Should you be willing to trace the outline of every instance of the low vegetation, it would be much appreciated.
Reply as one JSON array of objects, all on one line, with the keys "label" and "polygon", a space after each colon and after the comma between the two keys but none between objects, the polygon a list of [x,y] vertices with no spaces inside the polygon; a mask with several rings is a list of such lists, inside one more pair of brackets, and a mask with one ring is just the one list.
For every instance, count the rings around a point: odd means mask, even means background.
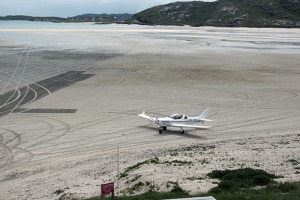
[{"label": "low vegetation", "polygon": [[225,170],[223,171],[219,170],[215,170],[207,175],[211,178],[216,178],[221,180],[221,182],[219,183],[217,188],[214,189],[218,190],[222,189],[229,190],[237,190],[241,188],[249,188],[257,186],[265,186],[271,183],[276,176],[274,174],[270,174],[262,170],[247,168],[243,168],[245,169],[229,170]]},{"label": "low vegetation", "polygon": [[217,200],[247,200],[251,199],[260,200],[286,200],[284,199],[292,200],[296,200],[300,199],[300,182],[296,182],[298,183],[277,183],[271,184],[265,187],[257,189],[249,188],[239,189],[234,191],[230,190],[223,190],[223,189],[218,191],[214,189],[205,194],[214,196]]},{"label": "low vegetation", "polygon": [[64,190],[60,189],[57,190],[53,193],[57,195],[64,193]]},{"label": "low vegetation", "polygon": [[297,160],[293,159],[289,159],[287,162],[292,164],[294,166],[298,165],[299,163]]},{"label": "low vegetation", "polygon": [[119,176],[121,177],[119,178],[124,178],[128,176],[128,173],[135,170],[139,168],[143,165],[148,164],[162,164],[178,166],[189,165],[193,164],[193,162],[189,161],[176,160],[166,161],[160,161],[159,158],[156,157],[154,158],[140,162],[132,166],[127,167]]},{"label": "low vegetation", "polygon": [[[256,189],[251,189],[249,188],[236,191],[229,191],[223,190],[220,192],[216,192],[212,190],[206,193],[199,194],[195,195],[190,195],[185,192],[180,191],[162,192],[148,192],[140,195],[120,197],[117,199],[122,200],[158,200],[176,198],[187,198],[191,197],[212,196],[219,200],[250,200],[248,199],[257,200],[300,200],[300,182],[296,183],[285,183],[273,184],[268,186],[264,188]],[[100,197],[95,197],[87,199],[85,200],[100,200]],[[105,197],[104,200],[110,200],[112,197]]]},{"label": "low vegetation", "polygon": [[139,168],[143,165],[146,164],[159,164],[159,160],[156,156],[155,158],[147,160],[140,162],[139,162],[136,164],[132,166],[127,167],[120,175],[120,179],[121,178],[127,177],[129,172]]},{"label": "low vegetation", "polygon": [[[208,174],[208,177],[215,179],[219,179],[220,181],[217,186],[208,192],[194,195],[189,195],[188,192],[184,191],[177,182],[168,181],[167,185],[173,186],[173,189],[169,192],[159,192],[154,190],[150,190],[143,194],[132,196],[126,196],[118,197],[119,200],[156,200],[176,198],[182,198],[208,196],[212,196],[219,200],[247,200],[251,199],[260,200],[283,200],[287,199],[292,200],[300,200],[300,182],[290,183],[289,182],[283,183],[278,183],[273,180],[278,177],[273,174],[268,173],[262,170],[253,169],[249,168],[244,169],[230,170],[215,170]],[[140,182],[134,185],[134,189],[137,190],[147,184]],[[100,197],[95,197],[85,200],[100,200]],[[107,200],[112,198],[108,196],[103,199]]]}]

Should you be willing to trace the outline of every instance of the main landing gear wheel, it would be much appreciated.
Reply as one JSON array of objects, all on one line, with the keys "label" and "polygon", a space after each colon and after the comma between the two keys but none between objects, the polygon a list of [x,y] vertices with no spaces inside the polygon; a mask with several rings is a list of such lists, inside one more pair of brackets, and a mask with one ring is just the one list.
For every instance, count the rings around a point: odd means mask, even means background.
[{"label": "main landing gear wheel", "polygon": [[166,131],[167,129],[166,125],[165,127],[164,125],[163,130]]},{"label": "main landing gear wheel", "polygon": [[180,130],[180,133],[183,134],[184,134],[184,130]]},{"label": "main landing gear wheel", "polygon": [[159,130],[159,134],[162,134],[163,131],[161,130]]}]

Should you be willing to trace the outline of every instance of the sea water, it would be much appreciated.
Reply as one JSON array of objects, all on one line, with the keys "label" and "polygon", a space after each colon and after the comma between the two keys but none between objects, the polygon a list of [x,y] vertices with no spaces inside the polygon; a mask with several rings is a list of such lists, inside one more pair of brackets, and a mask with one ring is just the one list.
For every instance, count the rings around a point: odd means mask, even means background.
[{"label": "sea water", "polygon": [[97,25],[91,22],[79,23],[61,23],[43,22],[21,21],[0,21],[0,44],[5,45],[19,45],[23,46],[46,47],[54,47],[79,48],[84,47],[97,46],[97,42],[105,42],[105,39],[101,41],[102,37],[106,35],[110,36],[115,35],[120,35],[120,32],[131,29],[133,26],[129,27],[128,25]]}]

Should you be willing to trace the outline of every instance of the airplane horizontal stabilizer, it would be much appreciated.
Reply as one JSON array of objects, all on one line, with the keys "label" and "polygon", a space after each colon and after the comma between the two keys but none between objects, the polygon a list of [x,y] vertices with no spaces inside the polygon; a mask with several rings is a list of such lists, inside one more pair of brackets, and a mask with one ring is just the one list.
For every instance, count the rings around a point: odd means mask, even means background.
[{"label": "airplane horizontal stabilizer", "polygon": [[208,122],[212,122],[214,120],[206,119],[201,119],[201,121]]},{"label": "airplane horizontal stabilizer", "polygon": [[142,113],[138,115],[138,116],[142,117],[151,121],[155,121],[155,118],[152,117],[145,114],[145,111],[142,112]]}]

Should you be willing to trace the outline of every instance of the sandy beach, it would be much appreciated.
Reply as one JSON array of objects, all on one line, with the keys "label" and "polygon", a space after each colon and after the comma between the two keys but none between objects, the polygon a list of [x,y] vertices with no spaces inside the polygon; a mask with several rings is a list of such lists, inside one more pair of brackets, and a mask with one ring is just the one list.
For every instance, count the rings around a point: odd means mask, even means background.
[{"label": "sandy beach", "polygon": [[[131,192],[135,194],[147,191],[152,184],[159,191],[171,190],[170,182],[178,182],[181,187],[191,193],[197,193],[207,191],[216,185],[216,181],[206,177],[207,173],[217,169],[235,169],[243,167],[262,169],[282,177],[276,181],[300,181],[300,66],[300,29],[257,29],[253,28],[175,27],[158,26],[154,27],[121,25],[63,24],[29,24],[18,27],[5,24],[0,26],[0,176],[0,199],[58,199],[63,193],[70,193],[75,197],[88,197],[100,195],[100,184],[117,180],[117,147],[119,146],[120,173],[124,172],[126,168],[151,159],[159,159],[157,163],[145,162],[119,180],[119,195],[129,194],[128,190],[138,182],[146,184]],[[159,117],[177,113],[182,113],[191,116],[197,116],[206,108],[210,109],[209,118],[215,121],[204,124],[213,127],[208,130],[185,129],[185,134],[180,134],[179,128],[171,128],[159,135],[156,125],[137,116],[144,110],[151,116]],[[57,195],[58,190],[64,191]]]}]

